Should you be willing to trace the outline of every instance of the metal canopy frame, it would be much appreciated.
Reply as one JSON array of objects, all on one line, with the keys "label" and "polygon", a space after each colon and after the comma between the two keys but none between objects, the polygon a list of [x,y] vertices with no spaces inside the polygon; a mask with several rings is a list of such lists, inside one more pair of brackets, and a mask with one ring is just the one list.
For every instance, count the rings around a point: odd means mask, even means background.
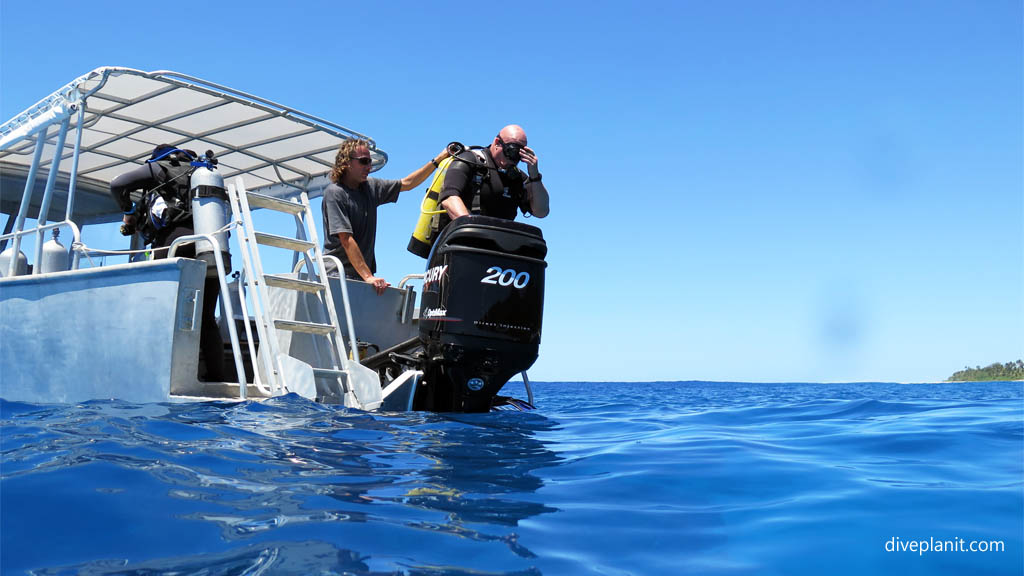
[{"label": "metal canopy frame", "polygon": [[[122,67],[100,67],[78,78],[0,126],[0,211],[23,220],[27,216],[46,222],[45,212],[52,200],[67,206],[67,219],[82,225],[119,220],[121,212],[108,193],[111,179],[145,161],[159,143],[203,152],[213,149],[225,179],[241,176],[250,191],[274,197],[291,197],[304,190],[314,198],[330,183],[328,177],[339,143],[346,138],[361,138],[369,141],[376,171],[386,164],[388,157],[368,136],[311,115],[253,95],[173,71],[146,72]],[[72,158],[71,171],[51,171],[42,195],[35,177],[39,168],[57,168],[64,159]],[[77,134],[68,143],[62,135],[70,129]],[[17,201],[16,189],[24,185],[22,202]],[[76,204],[75,187],[83,191]],[[35,153],[41,143],[43,155]]]}]

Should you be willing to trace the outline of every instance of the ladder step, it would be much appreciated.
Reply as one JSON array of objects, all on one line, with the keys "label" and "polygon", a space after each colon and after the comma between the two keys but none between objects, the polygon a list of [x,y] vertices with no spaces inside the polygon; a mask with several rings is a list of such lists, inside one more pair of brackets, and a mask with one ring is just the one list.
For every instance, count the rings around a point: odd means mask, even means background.
[{"label": "ladder step", "polygon": [[305,207],[300,203],[294,202],[251,192],[247,192],[247,200],[250,207],[263,208],[296,215],[305,212]]},{"label": "ladder step", "polygon": [[323,285],[317,282],[310,281],[275,275],[264,275],[266,285],[275,287],[302,291],[312,293],[316,293],[323,290]]},{"label": "ladder step", "polygon": [[305,252],[314,247],[314,243],[302,240],[260,232],[254,232],[255,241],[259,244],[277,247],[292,250],[298,252]]},{"label": "ladder step", "polygon": [[322,368],[313,368],[313,373],[315,378],[328,378],[347,377],[347,373],[343,370],[339,370]]},{"label": "ladder step", "polygon": [[288,330],[296,332],[301,332],[313,334],[326,335],[336,331],[332,325],[290,320],[274,319],[274,326],[279,329]]}]

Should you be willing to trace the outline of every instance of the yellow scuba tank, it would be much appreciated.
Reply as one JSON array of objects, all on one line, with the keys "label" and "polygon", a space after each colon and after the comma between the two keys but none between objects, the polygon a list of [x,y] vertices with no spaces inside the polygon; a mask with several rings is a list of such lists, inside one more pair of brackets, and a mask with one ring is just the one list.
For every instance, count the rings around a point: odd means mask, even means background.
[{"label": "yellow scuba tank", "polygon": [[447,170],[454,157],[450,156],[441,161],[437,171],[422,201],[420,214],[407,248],[412,253],[427,259],[438,232],[440,215],[445,213],[444,209],[439,207],[438,199],[442,188]]}]

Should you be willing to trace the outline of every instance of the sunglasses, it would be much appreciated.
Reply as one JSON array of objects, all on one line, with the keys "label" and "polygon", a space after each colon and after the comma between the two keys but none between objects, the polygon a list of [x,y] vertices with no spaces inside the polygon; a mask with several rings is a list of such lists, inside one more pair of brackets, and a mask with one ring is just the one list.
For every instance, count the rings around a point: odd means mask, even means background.
[{"label": "sunglasses", "polygon": [[369,166],[372,162],[372,157],[354,157],[351,159],[364,166]]}]

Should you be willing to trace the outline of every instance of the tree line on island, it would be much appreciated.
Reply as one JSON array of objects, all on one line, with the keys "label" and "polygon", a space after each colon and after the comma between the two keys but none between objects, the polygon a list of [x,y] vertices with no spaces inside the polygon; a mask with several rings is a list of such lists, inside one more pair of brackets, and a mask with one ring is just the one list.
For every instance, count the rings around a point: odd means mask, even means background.
[{"label": "tree line on island", "polygon": [[1015,362],[1009,362],[1005,364],[995,363],[983,368],[979,366],[973,368],[967,367],[963,370],[958,371],[948,378],[947,381],[1005,381],[1024,380],[1024,361],[1018,360]]}]

